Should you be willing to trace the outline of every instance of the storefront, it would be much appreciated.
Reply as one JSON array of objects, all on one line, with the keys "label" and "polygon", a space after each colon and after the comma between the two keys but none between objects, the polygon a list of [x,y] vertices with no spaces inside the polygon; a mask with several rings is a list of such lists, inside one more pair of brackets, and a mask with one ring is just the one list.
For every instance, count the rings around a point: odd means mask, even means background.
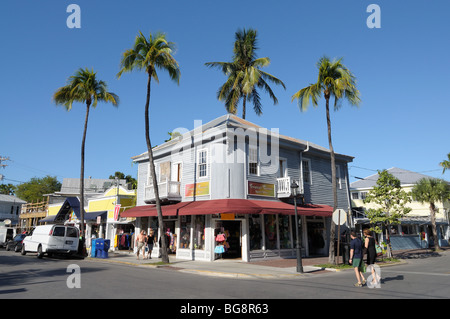
[{"label": "storefront", "polygon": [[[182,202],[177,204],[162,206],[164,225],[164,230],[168,235],[170,252],[180,259],[211,261],[218,259],[239,259],[246,261],[264,258],[283,257],[295,257],[295,237],[294,206],[278,201],[248,200],[242,199],[224,199],[222,200],[212,200],[188,202]],[[309,255],[308,236],[309,218],[314,218],[326,226],[325,220],[331,216],[333,208],[323,205],[307,205],[298,207],[298,211],[301,227],[303,255]],[[152,229],[158,234],[157,212],[155,206],[147,205],[131,208],[120,215],[124,217],[136,217],[136,231],[144,230],[148,233]],[[156,258],[159,254],[159,240],[152,253]]]}]

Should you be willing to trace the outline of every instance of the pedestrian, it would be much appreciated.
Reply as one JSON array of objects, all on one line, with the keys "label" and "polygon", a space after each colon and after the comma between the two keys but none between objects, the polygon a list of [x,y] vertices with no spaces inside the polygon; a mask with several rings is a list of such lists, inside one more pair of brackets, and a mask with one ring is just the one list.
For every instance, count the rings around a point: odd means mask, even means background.
[{"label": "pedestrian", "polygon": [[350,246],[350,257],[349,262],[354,267],[355,275],[358,282],[353,285],[357,287],[362,287],[366,282],[366,281],[363,275],[362,269],[364,265],[363,256],[362,245],[361,241],[353,230],[350,235],[351,239]]},{"label": "pedestrian", "polygon": [[[365,241],[364,246],[367,252],[367,266],[374,265],[376,261],[377,252],[376,251],[376,243],[374,237],[373,237],[371,232],[369,229],[365,229],[363,232],[365,236]],[[374,281],[373,284],[378,284],[379,280],[379,279],[376,274],[375,269],[373,266],[371,266],[372,277]]]},{"label": "pedestrian", "polygon": [[137,253],[137,258],[139,261],[139,257],[140,251],[142,248],[142,254],[144,259],[145,255],[145,248],[147,240],[146,234],[144,230],[141,230],[140,234],[138,235],[136,239]]},{"label": "pedestrian", "polygon": [[151,228],[149,234],[147,238],[147,242],[148,252],[147,259],[151,259],[151,255],[153,248],[154,244],[156,241],[156,240],[153,228],[152,230]]}]

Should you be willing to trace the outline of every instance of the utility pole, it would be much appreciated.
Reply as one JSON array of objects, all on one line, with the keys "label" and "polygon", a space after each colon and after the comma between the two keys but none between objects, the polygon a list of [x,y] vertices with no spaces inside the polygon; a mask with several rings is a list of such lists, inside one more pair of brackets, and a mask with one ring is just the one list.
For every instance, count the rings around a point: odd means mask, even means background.
[{"label": "utility pole", "polygon": [[0,167],[6,168],[5,167],[9,165],[6,164],[2,164],[2,162],[9,160],[10,160],[9,157],[2,157],[0,154]]},{"label": "utility pole", "polygon": [[[0,154],[0,167],[4,168],[9,165],[5,164],[1,163],[8,160],[10,160],[9,157],[2,157]],[[0,174],[0,181],[3,181],[4,179],[4,175]]]}]

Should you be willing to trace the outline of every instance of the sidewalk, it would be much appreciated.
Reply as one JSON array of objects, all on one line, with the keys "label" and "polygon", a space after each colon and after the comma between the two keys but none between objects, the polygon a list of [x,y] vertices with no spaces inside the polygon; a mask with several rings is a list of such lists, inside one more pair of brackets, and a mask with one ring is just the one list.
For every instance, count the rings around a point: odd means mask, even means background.
[{"label": "sidewalk", "polygon": [[[132,266],[143,267],[158,268],[201,275],[235,278],[260,279],[275,279],[300,278],[306,276],[313,276],[323,274],[330,273],[334,270],[316,267],[313,265],[328,264],[328,257],[306,258],[302,258],[303,273],[297,273],[296,270],[297,259],[273,259],[251,262],[243,262],[240,260],[225,259],[212,262],[196,261],[176,259],[175,256],[169,256],[170,265],[160,265],[161,259],[155,258],[142,260],[142,256],[138,261],[135,254],[127,251],[118,251],[116,252],[109,252],[107,259],[87,257],[87,260],[98,262],[120,263]],[[399,251],[394,251],[394,256],[403,261],[409,259],[434,257],[437,253],[430,250],[422,249],[417,250]],[[450,250],[450,248],[443,248],[444,252]]]}]

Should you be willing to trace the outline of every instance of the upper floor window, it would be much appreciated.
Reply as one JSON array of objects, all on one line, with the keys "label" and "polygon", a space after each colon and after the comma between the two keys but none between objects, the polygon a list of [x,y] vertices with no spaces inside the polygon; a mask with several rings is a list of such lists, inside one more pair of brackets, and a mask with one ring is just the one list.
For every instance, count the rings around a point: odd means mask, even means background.
[{"label": "upper floor window", "polygon": [[359,198],[359,193],[357,192],[353,192],[352,195],[352,199],[354,200],[358,200]]},{"label": "upper floor window", "polygon": [[198,176],[199,178],[203,177],[207,177],[207,151],[205,148],[204,150],[200,150],[198,153],[198,159],[197,166]]},{"label": "upper floor window", "polygon": [[336,184],[338,189],[342,189],[342,183],[341,172],[340,165],[336,165]]},{"label": "upper floor window", "polygon": [[248,164],[248,170],[250,175],[258,175],[259,171],[258,173],[258,155],[257,148],[253,147],[249,147]]},{"label": "upper floor window", "polygon": [[302,165],[303,179],[303,183],[306,184],[311,184],[312,180],[311,178],[310,161],[309,159],[305,159],[303,160],[302,161]]}]

